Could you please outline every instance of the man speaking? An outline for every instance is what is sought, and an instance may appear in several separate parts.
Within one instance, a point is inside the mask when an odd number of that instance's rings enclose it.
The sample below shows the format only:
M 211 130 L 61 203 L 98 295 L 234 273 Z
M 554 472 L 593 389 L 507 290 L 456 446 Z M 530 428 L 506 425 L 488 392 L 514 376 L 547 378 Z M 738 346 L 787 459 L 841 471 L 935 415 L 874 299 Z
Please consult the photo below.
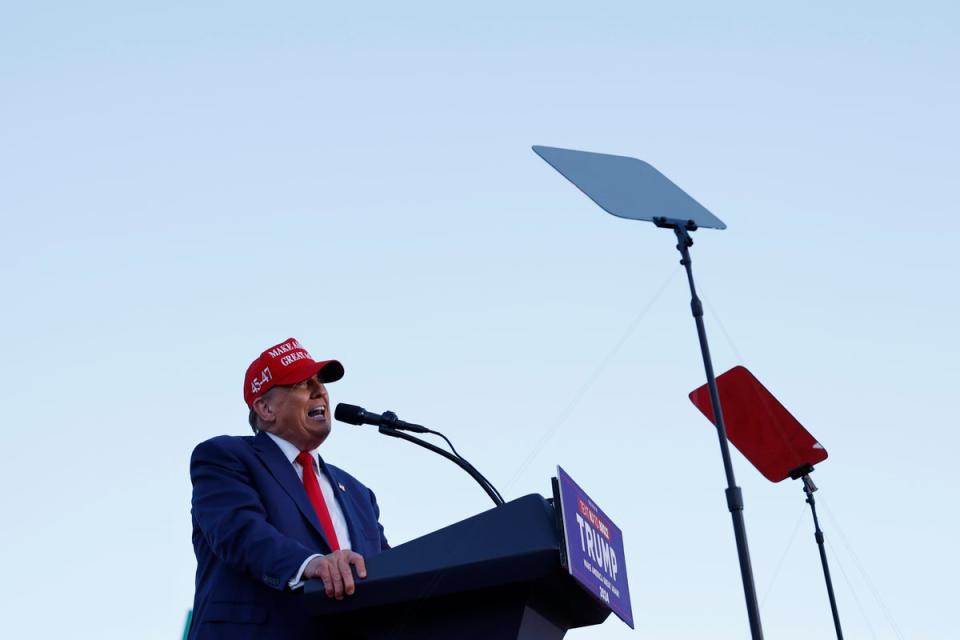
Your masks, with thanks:
M 299 638 L 318 637 L 296 594 L 304 579 L 321 578 L 328 596 L 339 599 L 355 593 L 353 567 L 360 578 L 366 577 L 364 558 L 388 549 L 374 493 L 342 469 L 326 464 L 316 451 L 330 433 L 332 412 L 325 384 L 339 380 L 345 372 L 338 360 L 315 361 L 296 339 L 291 338 L 264 351 L 247 369 L 244 382 L 244 397 L 255 436 L 219 436 L 199 444 L 191 457 L 193 544 L 197 560 L 195 600 L 189 638 L 195 640 L 258 638 Z

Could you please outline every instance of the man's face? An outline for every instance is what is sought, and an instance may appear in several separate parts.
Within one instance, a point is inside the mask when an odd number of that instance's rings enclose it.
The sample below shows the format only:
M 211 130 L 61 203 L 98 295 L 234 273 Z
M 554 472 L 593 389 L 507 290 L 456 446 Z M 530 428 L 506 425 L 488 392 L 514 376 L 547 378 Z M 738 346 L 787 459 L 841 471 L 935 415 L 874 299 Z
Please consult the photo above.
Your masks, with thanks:
M 311 450 L 319 446 L 329 434 L 331 429 L 331 415 L 329 403 L 329 397 L 324 384 L 315 376 L 305 381 L 294 385 L 275 387 L 255 402 L 254 406 L 261 418 L 264 429 L 296 445 L 301 450 Z

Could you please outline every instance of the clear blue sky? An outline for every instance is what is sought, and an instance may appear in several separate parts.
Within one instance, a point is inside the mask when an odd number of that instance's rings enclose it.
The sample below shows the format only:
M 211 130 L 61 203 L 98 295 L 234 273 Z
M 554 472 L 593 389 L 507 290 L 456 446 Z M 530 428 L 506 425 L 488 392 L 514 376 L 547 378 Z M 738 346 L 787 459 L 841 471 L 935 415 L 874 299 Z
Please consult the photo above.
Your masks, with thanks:
M 357 9 L 311 3 L 9 2 L 0 9 L 0 205 L 4 420 L 1 636 L 177 639 L 193 593 L 187 460 L 196 442 L 217 434 L 247 432 L 241 386 L 244 367 L 265 347 L 293 335 L 319 356 L 339 357 L 348 371 L 331 396 L 442 429 L 510 497 L 547 490 L 556 464 L 563 465 L 625 531 L 636 633 L 615 620 L 570 638 L 744 638 L 747 626 L 715 435 L 685 397 L 704 377 L 671 234 L 604 214 L 529 150 L 533 143 L 637 156 L 655 165 L 726 222 L 728 230 L 697 232 L 693 256 L 717 370 L 747 365 L 824 444 L 832 456 L 814 473 L 847 637 L 951 639 L 960 534 L 955 495 L 958 338 L 956 177 L 960 111 L 958 13 L 953 3 L 553 3 L 368 3 Z M 808 515 L 797 483 L 769 484 L 735 452 L 765 629 L 769 638 L 831 637 L 832 627 Z M 448 462 L 370 431 L 340 425 L 324 447 L 324 457 L 352 471 L 377 492 L 390 540 L 399 543 L 487 508 L 486 496 Z

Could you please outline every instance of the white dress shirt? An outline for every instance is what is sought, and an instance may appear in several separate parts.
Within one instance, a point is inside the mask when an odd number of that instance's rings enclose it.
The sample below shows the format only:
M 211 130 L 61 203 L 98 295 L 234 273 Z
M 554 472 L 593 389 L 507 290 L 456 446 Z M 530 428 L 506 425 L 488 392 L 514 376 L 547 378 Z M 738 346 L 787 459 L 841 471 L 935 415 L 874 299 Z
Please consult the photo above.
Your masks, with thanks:
M 316 476 L 337 537 L 340 549 L 347 550 L 351 549 L 349 531 L 346 520 L 334 493 L 334 488 L 325 474 L 320 472 L 318 458 L 317 449 L 310 451 L 313 462 L 311 471 Z M 268 432 L 267 434 L 278 446 L 295 469 L 298 477 L 302 484 L 304 469 L 296 460 L 300 452 L 296 446 L 280 437 Z M 291 589 L 296 589 L 303 585 L 302 575 L 309 561 L 317 557 L 322 557 L 323 554 L 313 554 L 305 559 L 297 572 L 288 584 Z

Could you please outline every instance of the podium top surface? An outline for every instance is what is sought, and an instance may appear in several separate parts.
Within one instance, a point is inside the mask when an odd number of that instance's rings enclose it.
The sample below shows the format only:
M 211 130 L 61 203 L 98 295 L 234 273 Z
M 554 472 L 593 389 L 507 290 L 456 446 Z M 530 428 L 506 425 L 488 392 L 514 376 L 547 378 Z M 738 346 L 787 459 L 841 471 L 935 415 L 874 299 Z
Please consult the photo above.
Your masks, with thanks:
M 543 146 L 532 146 L 535 152 L 604 210 L 615 216 L 628 219 L 652 221 L 657 217 L 694 222 L 699 227 L 725 229 L 727 225 L 650 164 L 636 158 Z
M 318 614 L 333 610 L 347 610 L 385 603 L 419 599 L 546 576 L 559 567 L 560 543 L 553 510 L 540 495 L 531 494 L 400 545 L 366 560 L 368 578 L 359 582 L 356 594 L 340 603 L 328 600 L 323 593 L 321 580 L 308 580 L 303 590 Z
M 539 590 L 561 603 L 569 628 L 600 623 L 609 615 L 609 608 L 599 603 L 568 575 L 560 563 L 562 544 L 554 507 L 541 496 L 531 494 L 506 503 L 366 559 L 368 578 L 358 581 L 356 593 L 341 601 L 326 598 L 321 580 L 308 580 L 304 587 L 305 604 L 310 614 L 316 616 L 343 615 L 351 612 L 425 601 L 446 596 L 501 589 L 520 584 L 537 584 Z

